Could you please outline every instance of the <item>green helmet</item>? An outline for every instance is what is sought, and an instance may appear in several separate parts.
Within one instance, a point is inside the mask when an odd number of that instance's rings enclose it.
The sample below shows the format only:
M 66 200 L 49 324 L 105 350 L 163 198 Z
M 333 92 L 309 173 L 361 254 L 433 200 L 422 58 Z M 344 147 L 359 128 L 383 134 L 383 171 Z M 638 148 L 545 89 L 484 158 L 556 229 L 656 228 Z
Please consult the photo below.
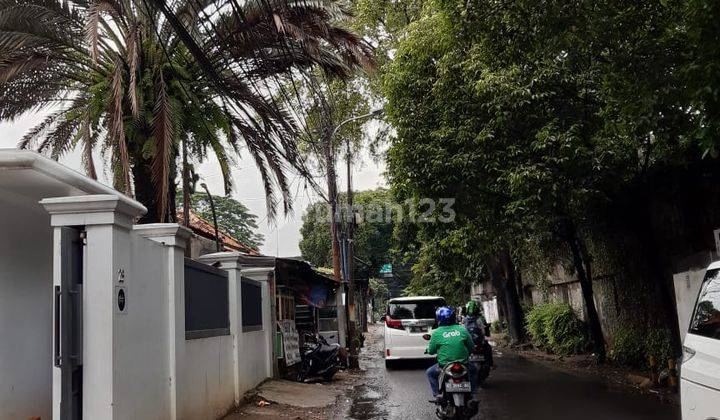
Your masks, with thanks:
M 477 302 L 473 300 L 471 300 L 466 304 L 465 311 L 467 316 L 471 316 L 476 317 L 481 313 L 480 308 Z

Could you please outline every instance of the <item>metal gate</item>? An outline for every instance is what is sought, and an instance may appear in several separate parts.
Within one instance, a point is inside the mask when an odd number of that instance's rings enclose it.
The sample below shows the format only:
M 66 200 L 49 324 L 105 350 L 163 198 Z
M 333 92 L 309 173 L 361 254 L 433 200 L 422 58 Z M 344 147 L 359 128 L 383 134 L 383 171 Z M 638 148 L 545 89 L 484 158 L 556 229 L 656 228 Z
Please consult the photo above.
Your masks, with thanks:
M 61 232 L 61 285 L 55 286 L 54 325 L 54 366 L 61 368 L 61 387 L 60 420 L 82 420 L 82 329 L 83 323 L 82 319 L 83 253 L 83 233 L 78 229 L 62 227 Z

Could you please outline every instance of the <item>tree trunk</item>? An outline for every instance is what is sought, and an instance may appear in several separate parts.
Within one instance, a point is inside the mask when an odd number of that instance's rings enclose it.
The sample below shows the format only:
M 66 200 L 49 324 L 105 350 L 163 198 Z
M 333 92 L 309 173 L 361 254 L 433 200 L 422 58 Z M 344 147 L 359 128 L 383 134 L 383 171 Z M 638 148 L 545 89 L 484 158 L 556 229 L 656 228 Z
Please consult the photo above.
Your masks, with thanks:
M 515 272 L 515 276 L 517 284 L 517 292 L 519 297 L 519 301 L 522 303 L 526 303 L 526 297 L 524 291 L 524 286 L 522 280 L 522 274 L 520 269 L 516 266 Z
M 569 234 L 566 241 L 571 249 L 573 264 L 578 276 L 580 282 L 582 295 L 585 305 L 593 349 L 597 357 L 597 361 L 601 364 L 605 362 L 606 356 L 605 342 L 599 317 L 594 300 L 593 288 L 590 267 L 590 263 L 587 257 L 583 258 L 581 245 L 574 224 L 569 221 Z
M 492 263 L 488 262 L 490 280 L 495 291 L 499 319 L 509 326 L 508 316 L 507 301 L 502 283 L 502 280 L 495 267 Z
M 505 291 L 505 297 L 507 302 L 508 314 L 508 323 L 512 338 L 514 343 L 520 343 L 524 341 L 526 336 L 525 331 L 525 320 L 524 313 L 518 293 L 517 288 L 516 271 L 509 250 L 502 250 L 499 255 L 500 266 L 503 272 Z
M 152 159 L 137 158 L 133 160 L 132 171 L 133 181 L 135 189 L 135 199 L 144 205 L 148 210 L 146 214 L 139 219 L 138 223 L 142 224 L 151 223 L 171 223 L 176 221 L 176 211 L 175 207 L 176 187 L 175 183 L 176 167 L 173 159 L 171 159 L 171 165 L 169 173 L 168 206 L 164 220 L 160 220 L 160 211 L 157 200 L 159 186 L 154 183 L 152 177 Z
M 524 315 L 517 291 L 515 276 L 515 270 L 510 253 L 506 250 L 502 250 L 494 257 L 488 259 L 489 270 L 493 284 L 498 292 L 498 296 L 504 304 L 508 329 L 512 343 L 517 344 L 523 342 L 525 338 Z
M 668 281 L 668 277 L 663 269 L 667 265 L 662 263 L 663 259 L 660 258 L 650 221 L 650 217 L 643 217 L 638 224 L 639 228 L 638 237 L 647 263 L 649 272 L 653 278 L 656 291 L 660 299 L 660 306 L 665 318 L 664 322 L 670 333 L 671 345 L 675 356 L 681 355 L 682 351 L 682 346 L 679 328 L 679 323 L 676 306 L 676 299 L 674 289 Z

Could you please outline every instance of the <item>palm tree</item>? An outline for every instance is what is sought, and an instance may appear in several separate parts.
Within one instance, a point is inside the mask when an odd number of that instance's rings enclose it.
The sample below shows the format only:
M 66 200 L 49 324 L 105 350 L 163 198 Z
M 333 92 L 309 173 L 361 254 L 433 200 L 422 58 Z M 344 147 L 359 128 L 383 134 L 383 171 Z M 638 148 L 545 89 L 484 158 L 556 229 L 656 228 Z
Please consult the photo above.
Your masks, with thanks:
M 82 148 L 87 175 L 97 177 L 92 152 L 99 149 L 109 162 L 115 188 L 140 200 L 149 210 L 144 222 L 174 220 L 176 161 L 180 150 L 186 150 L 194 159 L 203 160 L 212 152 L 218 159 L 228 192 L 231 187 L 230 167 L 244 145 L 260 170 L 265 186 L 269 214 L 276 212 L 275 188 L 281 190 L 285 212 L 291 204 L 285 172 L 289 164 L 305 174 L 295 140 L 297 126 L 282 105 L 272 99 L 280 77 L 295 74 L 310 66 L 318 66 L 332 76 L 347 77 L 359 65 L 372 66 L 370 48 L 354 35 L 336 24 L 349 16 L 331 0 L 249 0 L 239 4 L 234 0 L 215 1 L 180 0 L 171 5 L 155 0 L 160 10 L 146 0 L 0 0 L 0 120 L 11 120 L 29 111 L 45 110 L 49 114 L 25 135 L 19 146 L 44 152 L 56 159 L 74 148 Z

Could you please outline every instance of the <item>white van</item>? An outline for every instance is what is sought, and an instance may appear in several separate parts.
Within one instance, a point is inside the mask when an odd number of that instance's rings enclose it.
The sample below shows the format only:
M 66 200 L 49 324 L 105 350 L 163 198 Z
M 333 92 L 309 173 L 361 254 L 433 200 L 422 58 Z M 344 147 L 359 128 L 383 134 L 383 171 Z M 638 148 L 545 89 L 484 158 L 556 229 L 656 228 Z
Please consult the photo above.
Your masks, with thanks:
M 386 366 L 390 367 L 393 361 L 404 359 L 422 359 L 435 357 L 424 353 L 428 343 L 423 339 L 423 335 L 431 333 L 435 324 L 435 313 L 438 307 L 445 306 L 445 298 L 434 296 L 416 296 L 389 299 L 387 313 L 384 317 L 385 326 L 384 331 L 385 360 Z
M 720 419 L 720 262 L 714 262 L 707 269 L 698 297 L 694 312 L 691 319 L 688 333 L 683 344 L 683 362 L 681 368 L 681 394 L 682 420 L 715 420 Z

